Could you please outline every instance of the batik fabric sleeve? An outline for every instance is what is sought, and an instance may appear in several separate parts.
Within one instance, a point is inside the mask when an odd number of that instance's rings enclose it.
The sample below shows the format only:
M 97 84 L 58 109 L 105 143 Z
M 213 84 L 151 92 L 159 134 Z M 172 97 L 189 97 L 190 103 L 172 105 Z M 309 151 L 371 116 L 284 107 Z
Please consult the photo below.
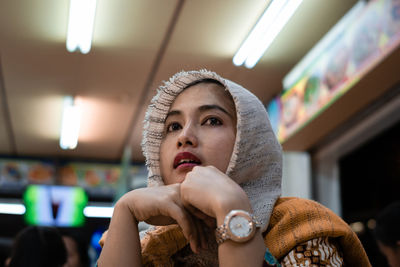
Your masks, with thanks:
M 265 234 L 264 239 L 265 246 L 271 251 L 272 255 L 282 263 L 282 266 L 309 266 L 307 265 L 285 265 L 285 260 L 300 258 L 302 253 L 298 253 L 299 250 L 305 250 L 308 256 L 310 252 L 315 253 L 321 253 L 320 259 L 325 260 L 329 259 L 321 251 L 333 249 L 341 253 L 338 254 L 342 259 L 345 266 L 360 267 L 370 267 L 371 265 L 363 247 L 357 236 L 345 222 L 337 215 L 332 211 L 325 207 L 315 201 L 297 198 L 279 198 L 275 206 L 270 221 L 269 226 Z M 326 266 L 316 264 L 313 266 Z M 313 249 L 314 241 L 316 244 Z
M 310 266 L 340 267 L 343 266 L 343 258 L 340 251 L 334 241 L 332 241 L 327 238 L 316 238 L 298 245 L 285 256 L 280 262 L 281 266 L 291 267 Z

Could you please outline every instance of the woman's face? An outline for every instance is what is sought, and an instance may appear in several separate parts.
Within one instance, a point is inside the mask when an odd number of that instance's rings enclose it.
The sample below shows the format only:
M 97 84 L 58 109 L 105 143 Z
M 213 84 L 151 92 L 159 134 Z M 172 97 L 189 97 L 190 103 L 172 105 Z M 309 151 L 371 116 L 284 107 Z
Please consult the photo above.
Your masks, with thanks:
M 199 83 L 188 88 L 178 95 L 171 107 L 167 116 L 164 127 L 164 137 L 161 144 L 160 151 L 160 162 L 161 174 L 165 184 L 181 183 L 185 178 L 186 174 L 192 170 L 194 166 L 213 166 L 217 168 L 222 172 L 226 172 L 232 153 L 235 141 L 236 133 L 236 113 L 233 101 L 229 93 L 225 91 L 223 87 L 213 83 Z

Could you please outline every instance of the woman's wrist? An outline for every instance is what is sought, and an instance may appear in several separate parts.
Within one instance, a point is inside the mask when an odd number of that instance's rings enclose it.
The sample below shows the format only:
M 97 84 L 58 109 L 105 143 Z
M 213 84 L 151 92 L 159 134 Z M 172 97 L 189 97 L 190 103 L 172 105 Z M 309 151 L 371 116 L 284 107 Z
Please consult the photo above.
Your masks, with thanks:
M 133 204 L 136 202 L 133 198 L 134 198 L 134 191 L 131 191 L 122 196 L 117 202 L 114 207 L 114 211 L 115 210 L 117 209 L 119 212 L 126 213 L 130 213 L 131 216 L 135 224 L 138 225 L 139 222 L 135 215 L 134 206 Z
M 216 216 L 217 226 L 222 225 L 224 222 L 225 218 L 230 211 L 235 210 L 243 210 L 247 212 L 252 213 L 252 210 L 251 205 L 247 197 L 245 198 L 238 198 L 233 201 L 222 203 L 219 205 L 216 211 Z

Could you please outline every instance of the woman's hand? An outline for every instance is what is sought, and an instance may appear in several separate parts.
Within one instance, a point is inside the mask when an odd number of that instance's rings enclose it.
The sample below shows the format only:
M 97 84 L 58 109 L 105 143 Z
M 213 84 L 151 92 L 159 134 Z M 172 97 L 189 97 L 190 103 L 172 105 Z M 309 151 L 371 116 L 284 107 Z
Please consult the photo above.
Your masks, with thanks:
M 210 226 L 210 217 L 217 219 L 218 224 L 222 223 L 227 213 L 233 209 L 240 209 L 248 211 L 251 211 L 251 206 L 247 195 L 239 185 L 225 174 L 213 166 L 196 166 L 186 176 L 180 187 L 180 195 L 183 205 L 193 214 L 197 217 L 203 220 L 206 224 Z
M 196 166 L 186 176 L 180 187 L 181 192 L 180 194 L 184 207 L 199 218 L 208 216 L 216 219 L 218 225 L 222 225 L 227 214 L 234 209 L 239 209 L 252 212 L 250 202 L 247 195 L 239 185 L 225 174 L 212 166 Z M 255 236 L 247 242 L 239 243 L 227 240 L 218 246 L 218 252 L 219 266 L 261 266 L 265 249 L 264 241 L 260 231 L 256 230 Z
M 162 225 L 179 224 L 183 231 L 184 236 L 188 240 L 193 251 L 197 253 L 199 245 L 204 243 L 204 237 L 202 228 L 197 219 L 190 214 L 184 207 L 180 195 L 180 184 L 173 184 L 171 185 L 157 187 L 136 189 L 124 195 L 118 202 L 125 204 L 129 209 L 136 220 L 137 221 L 144 221 L 152 225 Z

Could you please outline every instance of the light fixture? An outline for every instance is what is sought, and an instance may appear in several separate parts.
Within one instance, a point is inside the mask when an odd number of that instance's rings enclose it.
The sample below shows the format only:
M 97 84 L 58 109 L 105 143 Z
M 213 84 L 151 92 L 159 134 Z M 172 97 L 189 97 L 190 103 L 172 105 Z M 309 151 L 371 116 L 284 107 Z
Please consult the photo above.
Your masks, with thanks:
M 24 205 L 23 204 L 11 203 L 0 203 L 0 214 L 6 214 L 21 215 L 25 213 L 26 209 Z
M 88 206 L 84 208 L 83 212 L 86 217 L 109 218 L 111 218 L 113 213 L 113 207 L 89 206 Z
M 257 63 L 290 18 L 303 0 L 272 0 L 246 39 L 238 50 L 233 58 L 233 65 L 239 66 L 244 63 L 247 68 L 253 68 Z
M 78 141 L 80 125 L 81 114 L 81 110 L 79 106 L 77 106 L 75 102 L 73 97 L 69 96 L 64 98 L 63 112 L 62 119 L 60 142 L 60 147 L 63 149 L 72 149 L 76 148 Z
M 79 49 L 81 53 L 85 54 L 90 52 L 93 33 L 95 13 L 96 9 L 96 0 L 70 0 L 70 9 L 69 14 L 68 33 L 67 38 L 66 47 L 69 52 L 73 52 Z

